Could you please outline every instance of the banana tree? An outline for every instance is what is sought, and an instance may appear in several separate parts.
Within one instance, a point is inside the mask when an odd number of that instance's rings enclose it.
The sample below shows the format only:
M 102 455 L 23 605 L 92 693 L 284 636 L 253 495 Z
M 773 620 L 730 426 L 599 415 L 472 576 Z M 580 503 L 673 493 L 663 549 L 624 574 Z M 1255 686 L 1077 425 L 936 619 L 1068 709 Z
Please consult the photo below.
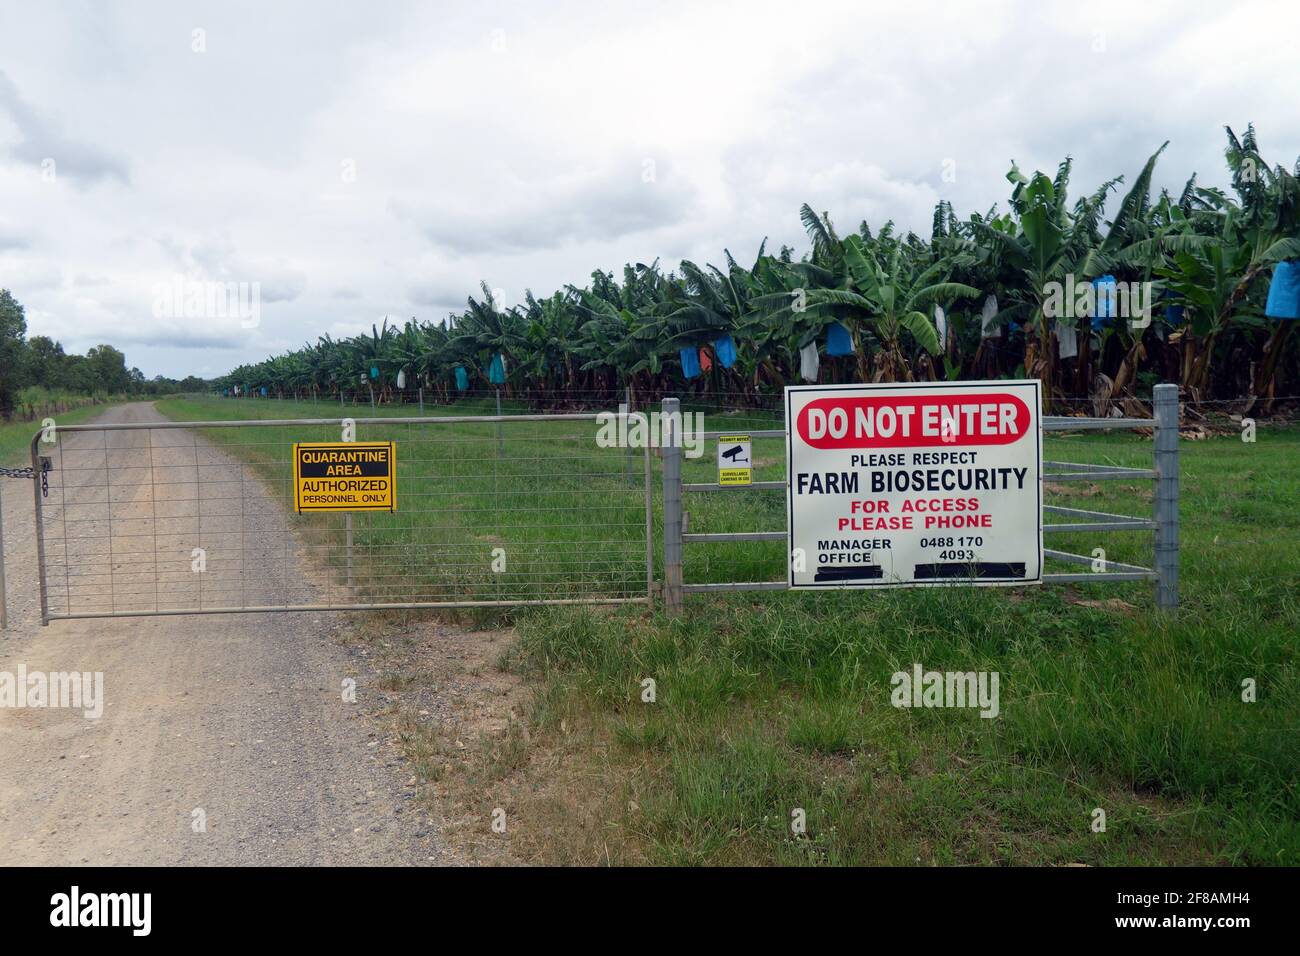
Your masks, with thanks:
M 507 390 L 509 386 L 509 374 L 514 368 L 516 357 L 526 351 L 526 322 L 517 310 L 504 308 L 484 281 L 480 285 L 485 299 L 480 303 L 472 297 L 468 298 L 469 311 L 462 316 L 452 332 L 453 347 L 466 357 L 467 364 L 482 373 L 489 365 L 494 354 L 501 354 L 508 359 Z
M 664 298 L 643 315 L 643 322 L 633 335 L 641 342 L 652 343 L 661 361 L 685 349 L 697 349 L 733 332 L 746 306 L 728 277 L 712 266 L 702 269 L 690 260 L 681 262 L 682 282 L 667 285 L 664 289 Z M 727 371 L 717 367 L 711 372 L 715 377 L 725 375 Z
M 1233 321 L 1234 295 L 1242 274 L 1249 264 L 1249 250 L 1243 246 L 1220 240 L 1190 245 L 1171 254 L 1169 264 L 1157 269 L 1172 297 L 1171 301 L 1184 307 L 1186 325 L 1179 338 L 1183 345 L 1180 381 L 1195 394 L 1202 394 L 1207 388 L 1215 343 Z
M 346 347 L 350 360 L 348 364 L 357 380 L 364 380 L 372 392 L 375 385 L 380 387 L 380 402 L 388 395 L 393 377 L 400 360 L 395 350 L 398 329 L 389 325 L 385 317 L 381 327 L 372 326 L 372 334 L 368 337 L 363 334 L 349 341 Z
M 1102 334 L 1103 347 L 1107 338 L 1118 340 L 1122 356 L 1107 386 L 1103 377 L 1104 394 L 1098 396 L 1106 408 L 1135 382 L 1140 361 L 1146 357 L 1144 341 L 1146 330 L 1150 324 L 1152 304 L 1161 287 L 1155 277 L 1162 260 L 1159 249 L 1169 236 L 1177 234 L 1184 226 L 1184 218 L 1165 193 L 1154 208 L 1150 203 L 1150 189 L 1156 162 L 1168 145 L 1167 140 L 1147 161 L 1128 192 L 1122 199 L 1105 237 L 1086 251 L 1080 267 L 1084 276 L 1090 278 L 1103 271 L 1117 271 L 1120 280 L 1144 284 L 1150 294 L 1145 303 L 1147 315 L 1119 317 Z M 1092 236 L 1098 233 L 1093 222 Z
M 1098 223 L 1107 195 L 1122 178 L 1107 181 L 1092 194 L 1080 199 L 1071 211 L 1066 202 L 1072 161 L 1068 158 L 1060 164 L 1054 180 L 1039 171 L 1027 178 L 1014 163 L 1006 178 L 1015 185 L 1010 202 L 1017 219 L 1017 228 L 1007 228 L 1007 222 L 973 223 L 976 234 L 986 242 L 988 249 L 1009 272 L 1007 301 L 994 320 L 1000 323 L 1015 320 L 1026 327 L 1024 365 L 1025 374 L 1042 380 L 1045 401 L 1050 408 L 1055 392 L 1060 362 L 1055 337 L 1051 332 L 1049 310 L 1044 307 L 1054 290 L 1067 285 L 1069 275 L 1085 281 L 1094 277 L 1096 266 L 1088 257 L 1100 241 Z
M 765 319 L 790 338 L 795 351 L 814 339 L 828 323 L 840 322 L 857 335 L 858 374 L 862 381 L 912 381 L 912 367 L 905 352 L 903 333 L 908 333 L 925 353 L 936 356 L 940 350 L 939 335 L 925 310 L 938 300 L 978 296 L 979 290 L 961 283 L 942 281 L 948 265 L 943 261 L 920 269 L 905 262 L 902 245 L 892 247 L 884 265 L 865 252 L 863 237 L 853 234 L 842 241 L 838 258 L 844 272 L 834 288 L 811 288 L 795 294 L 778 293 L 760 297 L 755 304 L 768 309 Z M 867 341 L 875 341 L 874 358 Z
M 656 297 L 663 294 L 669 282 L 657 272 L 657 263 L 648 267 L 639 265 L 643 280 L 625 270 L 625 278 L 638 286 L 631 291 L 620 288 L 610 275 L 595 272 L 591 289 L 569 288 L 582 321 L 575 353 L 582 362 L 581 369 L 602 386 L 602 390 L 612 393 L 628 387 L 634 394 L 642 388 L 651 389 L 662 368 L 662 356 L 667 350 L 651 335 L 641 334 L 660 304 Z
M 1232 305 L 1246 301 L 1252 291 L 1257 291 L 1254 281 L 1281 261 L 1300 257 L 1300 158 L 1293 174 L 1280 165 L 1270 167 L 1260 155 L 1254 128 L 1251 124 L 1239 141 L 1230 127 L 1225 127 L 1229 142 L 1225 155 L 1241 205 L 1242 242 L 1251 250 L 1249 264 L 1233 296 Z M 1277 365 L 1292 322 L 1279 322 L 1264 345 L 1251 382 L 1248 407 L 1261 397 L 1271 398 Z
M 935 303 L 979 296 L 980 290 L 962 283 L 942 280 L 949 273 L 949 262 L 941 261 L 922 267 L 903 262 L 903 248 L 894 248 L 885 267 L 873 257 L 864 256 L 862 239 L 855 235 L 845 240 L 845 258 L 852 281 L 853 290 L 863 302 L 854 304 L 859 313 L 854 319 L 861 325 L 864 310 L 870 318 L 870 327 L 882 346 L 876 357 L 873 381 L 912 380 L 911 366 L 903 352 L 902 334 L 905 330 L 927 354 L 932 356 L 940 353 L 941 347 L 937 331 L 928 313 Z

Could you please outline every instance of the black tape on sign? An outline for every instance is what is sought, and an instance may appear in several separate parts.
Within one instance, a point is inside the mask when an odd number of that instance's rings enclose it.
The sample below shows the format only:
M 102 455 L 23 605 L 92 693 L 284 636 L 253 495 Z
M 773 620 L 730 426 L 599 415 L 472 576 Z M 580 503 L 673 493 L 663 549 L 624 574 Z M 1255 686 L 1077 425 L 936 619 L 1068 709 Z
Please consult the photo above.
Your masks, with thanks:
M 1023 562 L 1002 563 L 998 562 L 956 562 L 951 563 L 919 564 L 915 566 L 914 576 L 916 580 L 953 578 L 1025 578 L 1027 565 Z

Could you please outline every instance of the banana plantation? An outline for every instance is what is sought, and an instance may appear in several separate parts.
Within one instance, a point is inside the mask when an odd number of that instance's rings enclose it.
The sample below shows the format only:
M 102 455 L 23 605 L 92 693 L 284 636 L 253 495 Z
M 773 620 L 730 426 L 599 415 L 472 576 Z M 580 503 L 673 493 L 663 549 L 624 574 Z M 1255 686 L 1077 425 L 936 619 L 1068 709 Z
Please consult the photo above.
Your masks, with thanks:
M 377 402 L 409 401 L 416 388 L 431 402 L 494 386 L 542 406 L 661 394 L 728 394 L 735 402 L 759 401 L 799 382 L 903 381 L 1038 377 L 1054 410 L 1085 408 L 1095 415 L 1142 400 L 1154 382 L 1177 381 L 1191 401 L 1223 401 L 1262 411 L 1300 392 L 1300 347 L 1290 332 L 1300 310 L 1300 158 L 1291 169 L 1264 161 L 1252 127 L 1240 138 L 1228 128 L 1225 155 L 1232 189 L 1205 188 L 1192 176 L 1178 195 L 1151 190 L 1162 146 L 1128 184 L 1122 175 L 1072 197 L 1068 157 L 1052 175 L 1011 168 L 1008 206 L 960 217 L 945 200 L 936 207 L 929 237 L 863 222 L 851 232 L 838 231 L 828 214 L 803 205 L 800 214 L 811 245 L 805 250 L 760 248 L 752 261 L 739 262 L 725 249 L 721 265 L 637 263 L 616 274 L 594 271 L 589 282 L 508 307 L 495 300 L 486 281 L 464 312 L 436 321 L 385 322 L 368 333 L 338 341 L 326 336 L 298 350 L 232 371 L 216 383 L 228 395 L 319 398 L 369 392 Z

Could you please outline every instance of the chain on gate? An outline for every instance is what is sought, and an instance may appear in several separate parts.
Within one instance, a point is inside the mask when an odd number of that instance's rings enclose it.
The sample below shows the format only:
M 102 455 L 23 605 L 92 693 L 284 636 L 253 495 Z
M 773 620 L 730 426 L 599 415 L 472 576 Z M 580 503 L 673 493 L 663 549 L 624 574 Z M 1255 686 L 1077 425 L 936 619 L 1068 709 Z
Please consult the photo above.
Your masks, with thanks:
M 0 632 L 8 627 L 3 532 L 3 523 L 0 517 Z M 37 475 L 32 465 L 20 468 L 0 467 L 0 477 L 33 480 Z M 52 466 L 51 458 L 41 456 L 41 485 L 42 497 L 48 497 L 48 474 Z
M 0 477 L 20 479 L 35 479 L 35 470 L 31 465 L 20 468 L 10 468 L 0 467 Z M 52 468 L 52 462 L 50 458 L 42 456 L 41 461 L 41 483 L 42 497 L 48 497 L 48 475 Z

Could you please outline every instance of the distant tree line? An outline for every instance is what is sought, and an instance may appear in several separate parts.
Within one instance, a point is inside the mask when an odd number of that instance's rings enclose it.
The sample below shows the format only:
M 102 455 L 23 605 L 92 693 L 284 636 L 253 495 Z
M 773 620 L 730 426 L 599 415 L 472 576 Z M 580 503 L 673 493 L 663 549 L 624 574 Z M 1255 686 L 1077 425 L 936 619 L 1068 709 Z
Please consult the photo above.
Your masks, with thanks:
M 158 376 L 149 380 L 135 367 L 128 368 L 124 354 L 111 345 L 101 344 L 90 348 L 84 355 L 66 352 L 60 343 L 47 336 L 39 335 L 28 338 L 24 306 L 6 289 L 0 289 L 0 417 L 7 421 L 16 417 L 30 417 L 22 407 L 24 394 L 33 389 L 43 389 L 46 393 L 86 397 L 143 396 L 207 390 L 208 382 L 193 376 L 178 380 Z

